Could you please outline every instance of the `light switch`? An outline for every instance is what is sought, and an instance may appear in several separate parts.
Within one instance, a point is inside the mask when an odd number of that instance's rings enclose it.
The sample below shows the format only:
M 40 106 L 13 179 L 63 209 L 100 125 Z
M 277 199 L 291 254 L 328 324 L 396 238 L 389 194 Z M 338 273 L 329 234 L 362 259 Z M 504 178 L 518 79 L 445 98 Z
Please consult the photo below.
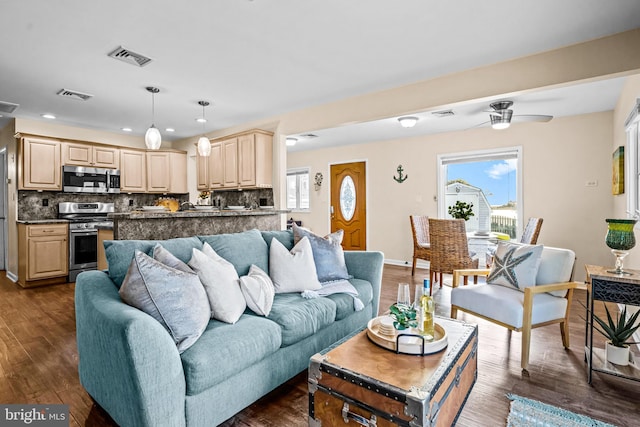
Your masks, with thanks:
M 587 182 L 586 180 L 585 186 L 590 187 L 597 187 L 598 185 L 598 181 L 596 180 L 588 180 Z

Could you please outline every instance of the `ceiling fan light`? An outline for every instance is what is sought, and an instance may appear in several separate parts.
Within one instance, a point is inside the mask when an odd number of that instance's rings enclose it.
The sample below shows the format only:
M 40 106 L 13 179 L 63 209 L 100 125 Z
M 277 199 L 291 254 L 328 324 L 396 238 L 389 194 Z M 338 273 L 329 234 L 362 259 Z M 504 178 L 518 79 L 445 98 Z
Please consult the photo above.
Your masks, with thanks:
M 158 129 L 152 124 L 150 128 L 146 130 L 145 137 L 145 144 L 148 149 L 153 150 L 158 150 L 161 145 L 161 135 Z
M 418 118 L 413 116 L 407 116 L 403 117 L 397 118 L 402 127 L 406 128 L 410 128 L 415 126 L 418 120 Z
M 197 146 L 197 150 L 200 156 L 209 156 L 211 152 L 211 147 L 210 140 L 204 136 L 202 136 L 198 139 Z

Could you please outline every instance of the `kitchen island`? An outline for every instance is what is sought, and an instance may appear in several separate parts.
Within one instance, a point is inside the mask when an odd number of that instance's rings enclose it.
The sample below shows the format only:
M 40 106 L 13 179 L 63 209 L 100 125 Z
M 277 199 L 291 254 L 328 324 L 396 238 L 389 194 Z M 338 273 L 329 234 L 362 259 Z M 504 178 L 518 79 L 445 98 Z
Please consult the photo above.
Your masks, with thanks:
M 113 220 L 113 238 L 117 240 L 164 240 L 172 238 L 240 232 L 251 229 L 268 230 L 281 230 L 281 215 L 289 212 L 288 210 L 266 209 L 223 210 L 206 211 L 202 210 L 195 210 L 172 212 L 135 211 L 123 213 L 113 213 L 108 215 L 109 220 Z

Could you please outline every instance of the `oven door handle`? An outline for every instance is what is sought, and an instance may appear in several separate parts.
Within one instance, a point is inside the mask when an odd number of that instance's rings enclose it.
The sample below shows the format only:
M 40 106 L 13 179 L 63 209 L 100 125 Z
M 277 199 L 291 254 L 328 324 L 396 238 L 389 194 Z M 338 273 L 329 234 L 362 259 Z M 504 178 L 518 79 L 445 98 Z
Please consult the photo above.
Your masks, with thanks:
M 97 234 L 97 230 L 88 230 L 85 229 L 81 230 L 69 230 L 70 234 L 79 235 L 87 235 Z

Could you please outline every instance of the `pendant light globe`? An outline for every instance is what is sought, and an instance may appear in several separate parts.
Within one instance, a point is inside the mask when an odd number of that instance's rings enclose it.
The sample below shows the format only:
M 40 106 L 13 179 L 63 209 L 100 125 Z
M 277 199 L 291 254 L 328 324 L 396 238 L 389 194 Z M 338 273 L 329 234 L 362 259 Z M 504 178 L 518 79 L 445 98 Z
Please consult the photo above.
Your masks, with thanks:
M 155 117 L 155 101 L 154 97 L 156 93 L 159 93 L 159 89 L 154 87 L 146 87 L 146 90 L 151 93 L 152 97 L 152 124 L 146 132 L 145 135 L 145 144 L 147 149 L 154 150 L 158 150 L 161 145 L 161 140 L 162 140 L 160 132 L 154 125 Z
M 211 104 L 207 101 L 199 101 L 198 103 L 202 108 L 202 118 L 196 119 L 196 121 L 202 123 L 203 135 L 198 139 L 197 146 L 197 151 L 200 156 L 209 156 L 211 152 L 211 147 L 210 140 L 204 135 L 205 131 L 205 123 L 207 122 L 205 116 L 205 107 Z

